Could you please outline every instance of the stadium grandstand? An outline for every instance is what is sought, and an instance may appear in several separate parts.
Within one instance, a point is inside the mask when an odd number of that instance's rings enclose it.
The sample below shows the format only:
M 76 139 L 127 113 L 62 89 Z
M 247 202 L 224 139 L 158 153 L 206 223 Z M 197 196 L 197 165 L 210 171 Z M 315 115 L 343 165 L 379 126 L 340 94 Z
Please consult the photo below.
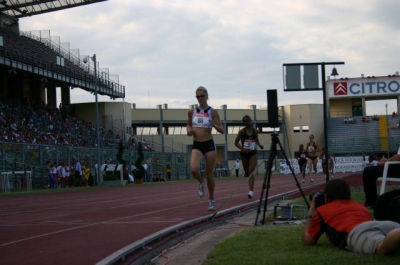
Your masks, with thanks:
M 83 151 L 84 147 L 94 147 L 96 143 L 96 130 L 94 125 L 78 117 L 71 105 L 70 89 L 81 89 L 96 94 L 104 95 L 114 99 L 125 97 L 125 87 L 119 83 L 119 75 L 110 75 L 108 69 L 96 69 L 93 64 L 84 61 L 79 49 L 70 49 L 68 42 L 60 43 L 60 37 L 51 36 L 50 30 L 24 31 L 19 28 L 19 20 L 25 17 L 38 15 L 105 1 L 103 0 L 42 1 L 20 0 L 0 1 L 0 73 L 1 81 L 0 88 L 1 130 L 0 149 L 1 172 L 17 171 L 24 172 L 29 169 L 34 171 L 33 177 L 43 175 L 44 160 L 72 163 L 71 158 L 75 157 L 83 160 L 93 168 L 94 164 L 93 157 L 96 157 L 91 149 Z M 100 128 L 101 147 L 114 149 L 118 141 L 119 134 L 114 135 L 111 131 Z M 56 88 L 60 89 L 61 104 L 57 106 Z M 105 151 L 104 157 L 116 157 Z M 58 146 L 60 149 L 50 146 Z
M 100 123 L 95 120 L 95 102 L 71 104 L 70 89 L 79 89 L 108 96 L 113 99 L 125 99 L 125 87 L 120 84 L 118 75 L 110 75 L 108 69 L 95 70 L 94 66 L 84 62 L 79 50 L 69 48 L 69 43 L 61 43 L 59 37 L 51 36 L 49 29 L 26 32 L 20 29 L 18 21 L 24 17 L 97 3 L 103 0 L 39 1 L 0 1 L 0 127 L 0 171 L 2 178 L 0 189 L 18 191 L 22 189 L 42 188 L 47 185 L 48 173 L 45 167 L 46 160 L 72 166 L 77 159 L 89 166 L 94 177 L 94 185 L 104 185 L 102 176 L 96 176 L 95 165 L 100 164 L 117 164 L 117 144 L 121 142 L 126 146 L 122 158 L 130 167 L 137 158 L 136 148 L 139 142 L 146 146 L 144 161 L 149 165 L 149 176 L 162 174 L 167 163 L 173 168 L 172 180 L 190 179 L 189 160 L 193 139 L 186 136 L 187 109 L 170 109 L 166 103 L 155 108 L 139 109 L 134 103 L 122 102 L 100 102 Z M 253 125 L 259 132 L 259 138 L 266 149 L 257 151 L 258 159 L 257 175 L 265 173 L 264 163 L 270 156 L 271 133 L 278 133 L 286 155 L 293 160 L 300 144 L 306 144 L 309 134 L 313 134 L 319 147 L 327 147 L 342 164 L 337 169 L 343 171 L 361 170 L 371 153 L 389 156 L 397 151 L 400 145 L 399 111 L 400 107 L 400 77 L 397 71 L 394 75 L 331 79 L 327 81 L 328 113 L 328 129 L 324 132 L 323 104 L 310 104 L 279 106 L 279 124 L 278 128 L 271 128 L 266 109 L 259 109 L 253 104 L 247 109 L 229 109 L 226 104 L 217 109 L 226 132 L 224 136 L 213 131 L 217 150 L 217 165 L 215 173 L 217 177 L 229 176 L 233 164 L 240 156 L 234 142 L 239 129 L 243 126 L 241 118 L 246 115 L 253 117 Z M 366 104 L 370 101 L 382 99 L 397 100 L 397 108 L 384 115 L 367 115 Z M 284 170 L 286 166 L 279 149 L 274 166 L 276 170 Z M 59 88 L 61 103 L 57 106 L 57 88 Z M 327 143 L 322 142 L 327 133 Z M 6 175 L 8 179 L 6 186 L 4 180 Z

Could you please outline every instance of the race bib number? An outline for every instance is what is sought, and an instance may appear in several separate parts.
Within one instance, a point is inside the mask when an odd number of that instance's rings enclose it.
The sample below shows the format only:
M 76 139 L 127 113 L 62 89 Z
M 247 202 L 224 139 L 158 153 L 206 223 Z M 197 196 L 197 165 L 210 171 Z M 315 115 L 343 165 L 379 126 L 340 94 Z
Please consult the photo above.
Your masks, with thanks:
M 208 113 L 196 113 L 193 118 L 193 127 L 208 128 L 210 127 L 210 123 L 209 122 L 210 118 Z
M 252 150 L 256 150 L 256 143 L 252 140 L 245 140 L 243 145 L 244 149 Z

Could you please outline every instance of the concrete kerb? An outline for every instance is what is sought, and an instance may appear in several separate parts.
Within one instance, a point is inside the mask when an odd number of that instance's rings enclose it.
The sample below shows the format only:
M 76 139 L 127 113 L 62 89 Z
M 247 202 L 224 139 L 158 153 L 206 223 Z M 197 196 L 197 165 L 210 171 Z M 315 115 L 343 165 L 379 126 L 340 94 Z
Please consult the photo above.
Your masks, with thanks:
M 236 218 L 243 214 L 254 212 L 257 206 L 259 206 L 259 200 L 237 206 L 217 212 L 212 220 L 209 220 L 212 215 L 209 215 L 194 219 L 169 227 L 148 236 L 124 247 L 111 254 L 102 260 L 96 263 L 98 265 L 110 265 L 120 261 L 124 261 L 127 256 L 130 255 L 136 251 L 144 249 L 149 249 L 149 251 L 136 260 L 131 264 L 142 264 L 146 261 L 150 260 L 159 254 L 164 249 L 175 245 L 191 237 L 195 234 L 203 231 L 212 227 L 216 227 L 223 224 L 227 220 Z M 181 233 L 181 234 L 161 246 L 160 246 L 150 250 L 147 246 L 157 241 L 166 236 L 175 233 Z M 279 200 L 284 200 L 284 197 L 299 193 L 299 189 L 294 190 L 279 194 L 268 198 L 268 206 L 273 203 Z M 303 191 L 312 189 L 322 184 L 316 184 L 302 189 Z M 201 225 L 197 229 L 192 229 L 187 232 L 184 231 L 185 228 L 189 229 L 196 225 Z M 204 222 L 204 226 L 200 224 Z M 240 215 L 233 215 L 237 213 Z
M 227 219 L 222 217 L 230 215 L 229 216 L 233 213 L 238 212 L 241 214 L 246 211 L 245 209 L 254 207 L 255 202 L 251 202 L 246 204 L 234 207 L 218 212 L 213 219 L 215 221 L 209 220 L 211 215 L 201 217 L 190 220 L 161 230 L 131 244 L 126 246 L 111 254 L 102 260 L 95 264 L 100 265 L 109 265 L 119 261 L 124 260 L 126 256 L 138 250 L 147 248 L 147 246 L 156 241 L 160 240 L 161 238 L 170 234 L 178 233 L 182 233 L 179 240 L 181 240 L 184 233 L 184 229 L 192 227 L 198 224 L 205 223 L 201 226 L 202 230 L 206 229 L 209 227 L 218 226 Z M 192 231 L 196 231 L 198 233 L 197 228 Z

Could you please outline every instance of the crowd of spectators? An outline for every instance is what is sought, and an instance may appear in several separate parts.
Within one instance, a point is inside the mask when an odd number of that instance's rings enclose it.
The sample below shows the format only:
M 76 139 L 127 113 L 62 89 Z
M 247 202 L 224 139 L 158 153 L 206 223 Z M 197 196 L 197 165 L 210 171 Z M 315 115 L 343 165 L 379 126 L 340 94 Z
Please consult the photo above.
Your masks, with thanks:
M 96 131 L 96 126 L 78 117 L 71 111 L 67 109 L 61 110 L 56 108 L 52 108 L 43 104 L 16 104 L 0 102 L 0 141 L 5 142 L 26 143 L 37 144 L 56 145 L 75 146 L 94 147 L 97 145 Z M 101 146 L 106 147 L 115 147 L 120 140 L 120 135 L 114 135 L 111 130 L 105 132 L 103 128 L 100 128 Z

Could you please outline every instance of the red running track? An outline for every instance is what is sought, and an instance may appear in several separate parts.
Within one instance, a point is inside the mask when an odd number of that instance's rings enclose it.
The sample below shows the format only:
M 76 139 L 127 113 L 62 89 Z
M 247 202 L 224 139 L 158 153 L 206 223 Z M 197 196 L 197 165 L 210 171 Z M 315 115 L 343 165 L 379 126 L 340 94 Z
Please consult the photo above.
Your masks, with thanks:
M 27 194 L 15 196 L 0 196 L 0 264 L 4 265 L 37 264 L 45 265 L 50 264 L 66 265 L 95 264 L 112 253 L 136 241 L 168 227 L 200 217 L 209 216 L 213 213 L 207 211 L 208 201 L 208 191 L 203 198 L 199 198 L 197 191 L 198 183 L 193 181 L 155 183 L 113 188 L 75 188 L 59 192 L 53 192 L 38 194 Z M 251 200 L 247 199 L 248 187 L 247 178 L 216 179 L 216 210 L 223 210 L 247 203 Z M 269 196 L 273 196 L 297 190 L 296 182 L 292 175 L 272 175 Z M 262 188 L 263 177 L 256 177 L 255 196 L 252 200 L 258 201 Z M 326 183 L 323 174 L 314 175 L 315 182 L 300 184 L 305 188 L 311 185 Z M 343 177 L 345 173 L 334 175 Z

